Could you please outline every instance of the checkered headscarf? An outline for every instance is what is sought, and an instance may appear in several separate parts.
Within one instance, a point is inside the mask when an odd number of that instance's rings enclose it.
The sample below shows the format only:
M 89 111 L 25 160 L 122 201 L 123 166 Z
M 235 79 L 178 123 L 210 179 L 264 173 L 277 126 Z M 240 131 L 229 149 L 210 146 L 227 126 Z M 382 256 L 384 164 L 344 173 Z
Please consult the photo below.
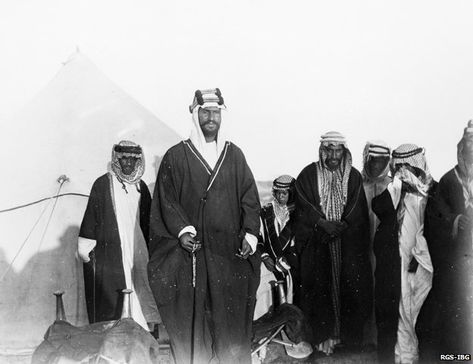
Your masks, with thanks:
M 321 136 L 321 144 L 319 150 L 319 160 L 316 164 L 319 194 L 321 201 L 321 206 L 322 210 L 326 215 L 327 219 L 331 221 L 340 221 L 348 198 L 348 181 L 352 165 L 352 156 L 347 146 L 345 137 L 340 132 L 331 131 Z M 344 155 L 342 158 L 340 166 L 336 171 L 330 171 L 326 165 L 325 161 L 327 157 L 326 148 L 330 145 L 342 145 L 344 149 Z
M 120 181 L 130 184 L 135 184 L 139 183 L 144 173 L 145 167 L 144 155 L 141 146 L 131 141 L 123 140 L 113 146 L 112 150 L 111 167 L 114 174 L 118 177 Z M 135 170 L 129 175 L 123 174 L 119 161 L 121 157 L 133 157 L 137 158 L 135 166 Z
M 414 144 L 402 144 L 392 152 L 392 165 L 394 166 L 397 164 L 408 164 L 413 167 L 415 167 L 423 171 L 426 176 L 430 176 L 430 173 L 425 156 L 425 149 Z
M 406 164 L 424 171 L 425 176 L 421 178 L 417 178 L 410 173 L 404 172 L 408 174 L 408 179 L 403 181 L 406 182 L 423 194 L 427 193 L 432 181 L 432 177 L 429 170 L 425 156 L 425 149 L 414 144 L 402 144 L 392 152 L 392 159 L 391 163 L 393 171 L 397 164 Z

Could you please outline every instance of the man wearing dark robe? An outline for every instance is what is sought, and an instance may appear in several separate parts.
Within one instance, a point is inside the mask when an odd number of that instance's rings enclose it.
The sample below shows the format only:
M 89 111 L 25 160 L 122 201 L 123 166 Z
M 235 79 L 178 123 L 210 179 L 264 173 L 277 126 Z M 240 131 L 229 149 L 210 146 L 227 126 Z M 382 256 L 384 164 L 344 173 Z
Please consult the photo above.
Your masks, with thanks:
M 389 183 L 385 191 L 373 199 L 372 208 L 380 220 L 374 242 L 374 251 L 376 258 L 375 283 L 375 306 L 378 337 L 378 359 L 380 363 L 415 363 L 419 360 L 418 340 L 415 330 L 416 321 L 422 306 L 431 288 L 433 269 L 426 238 L 424 232 L 424 218 L 426 205 L 436 186 L 430 174 L 425 157 L 424 149 L 414 144 L 403 144 L 392 152 L 392 167 L 393 181 Z
M 372 270 L 372 276 L 374 280 L 374 272 L 376 264 L 373 249 L 373 243 L 376 230 L 379 224 L 379 220 L 372 209 L 372 199 L 384 191 L 391 180 L 389 173 L 390 156 L 391 152 L 389 146 L 383 141 L 378 140 L 374 141 L 368 141 L 365 146 L 363 153 L 363 169 L 362 171 L 363 185 L 367 201 L 370 223 L 370 242 L 369 253 Z M 374 306 L 373 304 L 373 309 L 365 325 L 363 341 L 364 347 L 373 349 L 376 347 L 377 339 Z
M 433 199 L 427 205 L 427 215 L 431 223 L 426 227 L 426 231 L 434 270 L 432 289 L 420 313 L 418 329 L 422 362 L 440 362 L 440 354 L 473 354 L 473 231 L 473 121 L 470 121 L 464 131 L 463 136 L 457 146 L 457 158 L 458 164 L 440 179 L 437 191 Z
M 158 174 L 151 210 L 151 236 L 150 249 L 152 254 L 148 267 L 151 286 L 169 335 L 176 362 L 180 364 L 195 363 L 250 363 L 252 324 L 256 293 L 259 282 L 261 261 L 256 252 L 257 236 L 260 229 L 259 213 L 260 207 L 256 184 L 242 152 L 237 146 L 225 139 L 221 129 L 221 111 L 225 106 L 219 89 L 196 91 L 193 104 L 189 107 L 193 117 L 193 127 L 190 138 L 169 149 L 163 158 Z
M 148 253 L 147 247 L 149 226 L 149 215 L 151 199 L 147 186 L 141 178 L 144 172 L 144 158 L 141 146 L 129 141 L 123 141 L 113 146 L 111 166 L 111 171 L 98 178 L 93 184 L 79 234 L 78 253 L 84 263 L 84 275 L 87 310 L 90 323 L 120 319 L 123 301 L 121 291 L 126 288 L 133 290 L 131 294 L 131 317 L 146 330 L 152 329 L 152 325 L 160 322 L 158 311 L 149 285 L 147 273 Z
M 369 223 L 367 205 L 360 173 L 353 167 L 351 154 L 347 147 L 344 136 L 337 132 L 328 132 L 322 136 L 319 152 L 319 161 L 304 168 L 298 177 L 296 183 L 296 247 L 300 262 L 301 292 L 300 305 L 312 328 L 312 342 L 317 349 L 330 356 L 336 345 L 344 344 L 348 347 L 359 347 L 363 334 L 363 326 L 371 310 L 372 300 L 372 288 L 371 268 L 368 254 L 369 242 Z

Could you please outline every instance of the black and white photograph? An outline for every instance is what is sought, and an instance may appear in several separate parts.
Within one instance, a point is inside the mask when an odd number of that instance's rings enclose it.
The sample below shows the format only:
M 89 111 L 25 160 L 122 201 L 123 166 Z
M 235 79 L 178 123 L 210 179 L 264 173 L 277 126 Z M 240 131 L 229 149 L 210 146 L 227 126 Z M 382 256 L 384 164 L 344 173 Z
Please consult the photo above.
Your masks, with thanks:
M 0 4 L 0 132 L 10 178 L 0 178 L 0 364 L 98 363 L 157 364 L 359 364 L 363 363 L 422 364 L 473 361 L 473 2 L 469 0 L 332 1 L 230 0 L 3 0 Z

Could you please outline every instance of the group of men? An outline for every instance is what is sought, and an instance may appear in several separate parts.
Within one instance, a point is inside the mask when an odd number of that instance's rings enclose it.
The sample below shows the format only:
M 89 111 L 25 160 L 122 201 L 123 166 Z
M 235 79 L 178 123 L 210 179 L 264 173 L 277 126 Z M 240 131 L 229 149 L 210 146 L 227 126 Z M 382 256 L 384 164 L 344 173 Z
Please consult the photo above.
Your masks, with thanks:
M 169 149 L 162 159 L 152 200 L 142 177 L 144 169 L 143 151 L 139 145 L 124 140 L 113 147 L 111 171 L 94 182 L 80 231 L 78 251 L 83 260 L 87 307 L 90 322 L 118 319 L 121 310 L 119 292 L 122 288 L 132 288 L 132 317 L 144 328 L 152 331 L 153 324 L 163 322 L 168 332 L 176 363 L 251 363 L 252 326 L 258 288 L 269 272 L 285 282 L 290 302 L 300 307 L 310 328 L 305 339 L 318 351 L 329 355 L 342 348 L 356 350 L 371 344 L 377 347 L 379 362 L 413 363 L 419 360 L 439 360 L 439 354 L 471 353 L 472 304 L 473 156 L 473 122 L 469 123 L 458 146 L 458 165 L 436 183 L 429 173 L 424 149 L 412 144 L 403 144 L 393 151 L 382 141 L 368 142 L 365 148 L 362 174 L 353 167 L 351 154 L 344 136 L 337 132 L 328 132 L 321 137 L 318 161 L 305 167 L 296 179 L 284 174 L 273 182 L 273 201 L 261 209 L 256 182 L 241 150 L 225 138 L 221 126 L 222 110 L 226 109 L 220 89 L 196 90 L 190 109 L 193 125 L 190 137 Z

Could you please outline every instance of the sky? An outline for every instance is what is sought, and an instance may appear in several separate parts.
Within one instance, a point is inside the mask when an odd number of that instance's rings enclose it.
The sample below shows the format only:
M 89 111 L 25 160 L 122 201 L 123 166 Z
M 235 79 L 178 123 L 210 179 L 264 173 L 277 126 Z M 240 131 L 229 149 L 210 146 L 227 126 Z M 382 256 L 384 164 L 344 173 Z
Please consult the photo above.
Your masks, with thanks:
M 189 133 L 191 115 L 188 109 L 196 89 L 220 87 L 228 108 L 223 117 L 227 134 L 244 152 L 257 180 L 269 180 L 286 173 L 296 176 L 305 165 L 317 160 L 320 135 L 329 130 L 337 130 L 346 135 L 356 168 L 360 168 L 363 145 L 370 139 L 383 139 L 393 147 L 410 141 L 424 147 L 432 173 L 437 180 L 456 163 L 456 145 L 468 120 L 473 118 L 473 34 L 471 26 L 473 2 L 469 0 L 441 1 L 436 0 L 362 1 L 343 0 L 323 1 L 240 0 L 162 1 L 128 0 L 40 0 L 3 0 L 0 6 L 0 123 L 7 123 L 11 115 L 28 103 L 58 72 L 62 63 L 78 48 L 110 78 L 140 103 L 184 137 Z

